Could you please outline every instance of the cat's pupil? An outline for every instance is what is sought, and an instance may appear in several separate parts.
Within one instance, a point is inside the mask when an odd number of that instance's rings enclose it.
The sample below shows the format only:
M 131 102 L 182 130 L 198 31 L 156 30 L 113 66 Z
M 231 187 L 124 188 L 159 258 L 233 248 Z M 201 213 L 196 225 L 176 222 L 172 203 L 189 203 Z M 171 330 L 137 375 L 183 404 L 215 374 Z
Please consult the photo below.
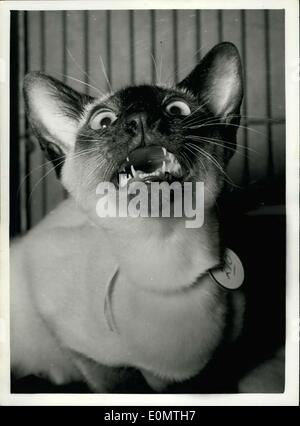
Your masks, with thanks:
M 173 115 L 180 115 L 181 113 L 181 109 L 177 106 L 172 106 L 170 109 L 170 113 Z
M 101 127 L 105 128 L 109 126 L 112 122 L 112 119 L 110 117 L 106 117 L 102 119 L 100 123 L 101 125 Z

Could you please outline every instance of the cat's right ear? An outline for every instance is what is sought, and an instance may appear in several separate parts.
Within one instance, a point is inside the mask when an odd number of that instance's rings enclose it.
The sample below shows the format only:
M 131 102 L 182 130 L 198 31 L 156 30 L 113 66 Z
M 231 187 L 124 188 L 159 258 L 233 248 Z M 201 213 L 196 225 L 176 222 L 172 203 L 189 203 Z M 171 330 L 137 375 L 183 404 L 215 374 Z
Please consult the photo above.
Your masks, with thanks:
M 62 152 L 64 155 L 71 151 L 75 144 L 80 118 L 84 110 L 85 105 L 93 99 L 89 97 L 82 95 L 54 78 L 40 72 L 31 72 L 25 76 L 24 85 L 24 93 L 27 115 L 32 128 L 43 148 L 47 150 L 49 146 Z
M 187 89 L 197 96 L 199 103 L 205 105 L 214 115 L 224 117 L 224 119 L 231 114 L 238 114 L 242 100 L 243 94 L 242 69 L 240 57 L 237 49 L 231 42 L 222 42 L 211 49 L 201 61 L 194 69 L 178 86 Z

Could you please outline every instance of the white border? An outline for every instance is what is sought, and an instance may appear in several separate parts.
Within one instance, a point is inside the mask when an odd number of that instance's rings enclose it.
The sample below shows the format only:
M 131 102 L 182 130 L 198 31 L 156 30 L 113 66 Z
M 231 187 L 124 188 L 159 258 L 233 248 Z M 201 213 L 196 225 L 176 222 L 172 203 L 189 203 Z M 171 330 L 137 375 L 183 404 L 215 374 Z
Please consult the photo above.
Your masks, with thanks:
M 245 405 L 260 406 L 299 405 L 299 289 L 298 285 L 299 269 L 299 248 L 298 244 L 299 226 L 299 208 L 298 204 L 299 184 L 298 180 L 299 160 L 299 106 L 298 95 L 299 91 L 298 70 L 299 61 L 298 26 L 298 0 L 225 0 L 190 0 L 184 2 L 180 0 L 165 0 L 162 6 L 161 0 L 122 0 L 108 1 L 0 1 L 0 26 L 1 30 L 0 45 L 0 107 L 1 125 L 0 129 L 1 155 L 1 248 L 0 329 L 0 404 L 5 405 L 127 405 L 147 405 L 158 406 L 171 405 L 202 406 L 229 405 L 240 406 Z M 8 197 L 9 193 L 9 38 L 10 10 L 117 9 L 145 9 L 285 9 L 285 22 L 286 40 L 285 44 L 286 60 L 286 116 L 287 120 L 286 141 L 287 191 L 286 195 L 287 205 L 287 290 L 286 361 L 286 385 L 285 392 L 281 394 L 198 394 L 188 395 L 176 394 L 172 395 L 114 394 L 10 394 L 9 389 L 10 382 L 9 347 L 9 242 L 8 235 L 9 213 Z

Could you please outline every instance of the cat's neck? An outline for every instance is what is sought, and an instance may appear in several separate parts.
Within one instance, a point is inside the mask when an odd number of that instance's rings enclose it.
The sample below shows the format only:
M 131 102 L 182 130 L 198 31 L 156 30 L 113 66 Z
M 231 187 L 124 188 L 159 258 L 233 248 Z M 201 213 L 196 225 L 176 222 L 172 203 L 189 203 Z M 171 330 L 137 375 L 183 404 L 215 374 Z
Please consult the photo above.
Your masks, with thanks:
M 207 271 L 220 263 L 220 245 L 218 224 L 214 212 L 210 211 L 202 228 L 190 229 L 185 227 L 185 221 L 181 219 L 160 218 L 160 219 L 139 218 L 123 220 L 119 219 L 112 219 L 116 222 L 110 222 L 110 226 L 105 225 L 105 230 L 111 243 L 115 256 L 122 272 L 128 276 L 134 285 L 149 290 L 164 292 L 176 291 L 184 288 L 194 283 L 198 277 L 204 275 Z
M 84 223 L 94 227 L 94 233 L 95 239 L 99 235 L 98 244 L 103 246 L 103 233 L 110 245 L 112 254 L 122 274 L 126 274 L 130 280 L 135 286 L 150 290 L 156 290 L 162 292 L 169 292 L 184 288 L 192 284 L 195 280 L 220 263 L 220 251 L 219 226 L 214 209 L 206 211 L 203 226 L 199 228 L 185 228 L 185 221 L 181 218 L 176 219 L 164 218 L 155 219 L 149 218 L 106 218 L 90 217 L 77 206 L 74 200 L 70 199 L 66 206 L 70 214 L 64 215 L 63 221 L 68 216 L 68 226 L 79 226 Z

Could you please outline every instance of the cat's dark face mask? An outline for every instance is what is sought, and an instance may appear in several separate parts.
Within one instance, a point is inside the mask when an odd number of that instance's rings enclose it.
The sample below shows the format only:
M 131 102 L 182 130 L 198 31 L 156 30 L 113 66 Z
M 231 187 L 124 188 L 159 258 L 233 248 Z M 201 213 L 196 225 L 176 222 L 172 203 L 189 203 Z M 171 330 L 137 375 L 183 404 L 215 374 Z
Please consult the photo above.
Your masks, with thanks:
M 147 183 L 153 181 L 182 182 L 190 180 L 203 181 L 213 198 L 217 197 L 222 187 L 226 174 L 224 168 L 234 152 L 239 121 L 239 111 L 242 98 L 242 82 L 240 58 L 235 46 L 230 43 L 221 43 L 213 48 L 184 80 L 175 87 L 168 87 L 149 85 L 133 86 L 99 98 L 93 98 L 80 94 L 58 81 L 41 73 L 34 72 L 26 75 L 24 89 L 28 116 L 34 132 L 53 163 L 67 190 L 78 199 L 81 193 L 93 192 L 100 181 L 110 181 L 118 185 L 126 185 L 132 180 L 140 180 Z

